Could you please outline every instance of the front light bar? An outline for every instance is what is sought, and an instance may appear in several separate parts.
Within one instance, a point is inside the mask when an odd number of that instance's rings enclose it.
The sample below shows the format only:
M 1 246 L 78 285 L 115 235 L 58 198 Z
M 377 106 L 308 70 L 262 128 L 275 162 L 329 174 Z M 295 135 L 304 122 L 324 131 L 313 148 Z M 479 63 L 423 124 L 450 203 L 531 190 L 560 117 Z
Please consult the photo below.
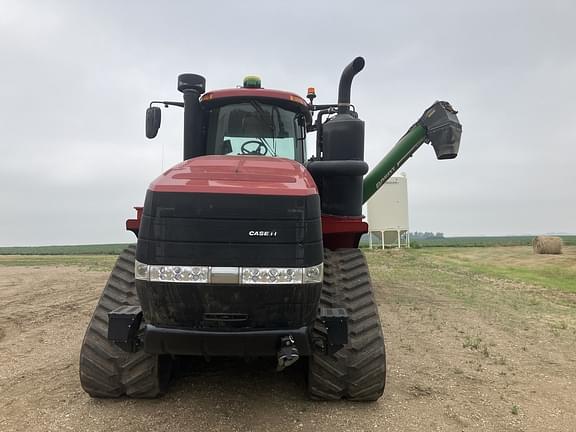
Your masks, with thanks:
M 268 284 L 272 285 L 283 284 L 296 284 L 319 283 L 323 282 L 323 263 L 314 266 L 301 268 L 261 267 L 232 267 L 198 266 L 150 265 L 135 261 L 135 279 L 155 282 L 222 284 Z

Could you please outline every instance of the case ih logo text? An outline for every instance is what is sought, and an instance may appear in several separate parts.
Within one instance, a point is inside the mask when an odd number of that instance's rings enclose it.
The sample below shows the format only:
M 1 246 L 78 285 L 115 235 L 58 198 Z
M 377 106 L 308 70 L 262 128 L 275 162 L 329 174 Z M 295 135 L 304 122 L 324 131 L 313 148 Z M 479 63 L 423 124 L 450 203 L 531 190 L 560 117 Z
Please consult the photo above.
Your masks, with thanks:
M 249 231 L 249 236 L 268 237 L 275 237 L 277 236 L 277 232 L 275 231 Z

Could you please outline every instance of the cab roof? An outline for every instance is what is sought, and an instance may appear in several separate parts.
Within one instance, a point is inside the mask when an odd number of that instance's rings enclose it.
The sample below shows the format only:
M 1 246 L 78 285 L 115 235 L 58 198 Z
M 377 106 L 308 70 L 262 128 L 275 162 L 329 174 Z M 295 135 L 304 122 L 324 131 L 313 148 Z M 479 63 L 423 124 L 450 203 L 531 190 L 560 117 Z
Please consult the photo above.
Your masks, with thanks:
M 247 101 L 255 99 L 264 102 L 273 103 L 290 110 L 302 113 L 306 117 L 306 121 L 309 125 L 312 119 L 308 103 L 301 97 L 295 93 L 279 90 L 260 88 L 252 88 L 241 87 L 235 88 L 209 91 L 201 96 L 200 101 L 203 105 L 208 107 L 225 105 L 230 103 Z

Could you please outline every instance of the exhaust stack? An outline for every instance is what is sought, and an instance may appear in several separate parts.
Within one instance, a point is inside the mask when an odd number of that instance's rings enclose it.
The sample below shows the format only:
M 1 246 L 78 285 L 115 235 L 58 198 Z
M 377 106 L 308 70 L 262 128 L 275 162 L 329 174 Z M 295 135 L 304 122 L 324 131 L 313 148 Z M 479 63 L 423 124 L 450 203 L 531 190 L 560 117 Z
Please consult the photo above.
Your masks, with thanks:
M 340 80 L 338 92 L 338 113 L 342 114 L 350 112 L 351 89 L 352 81 L 355 75 L 359 73 L 364 68 L 365 64 L 364 58 L 359 56 L 354 59 L 350 64 L 346 66 L 342 73 Z

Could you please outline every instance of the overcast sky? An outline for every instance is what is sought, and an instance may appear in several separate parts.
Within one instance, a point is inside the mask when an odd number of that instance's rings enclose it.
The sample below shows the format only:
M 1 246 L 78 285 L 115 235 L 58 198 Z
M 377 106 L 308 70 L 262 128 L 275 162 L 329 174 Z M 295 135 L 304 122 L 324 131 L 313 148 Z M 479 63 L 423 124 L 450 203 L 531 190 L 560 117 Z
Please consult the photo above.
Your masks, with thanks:
M 179 99 L 175 77 L 184 71 L 205 75 L 208 89 L 235 87 L 249 72 L 261 75 L 265 87 L 290 90 L 304 95 L 308 86 L 316 86 L 318 103 L 335 102 L 341 69 L 358 54 L 366 57 L 366 67 L 353 83 L 352 100 L 366 125 L 367 162 L 373 167 L 428 106 L 438 99 L 452 102 L 464 127 L 460 155 L 456 160 L 437 161 L 430 146 L 421 149 L 402 169 L 408 176 L 411 231 L 441 231 L 448 235 L 531 234 L 551 232 L 576 233 L 576 23 L 576 1 L 404 1 L 400 2 L 194 1 L 0 1 L 0 246 L 130 242 L 134 236 L 124 231 L 124 220 L 133 215 L 132 206 L 142 204 L 147 185 L 164 169 L 180 160 L 182 149 L 182 118 L 179 109 L 164 110 L 162 127 L 156 141 L 144 137 L 144 111 L 150 99 Z

